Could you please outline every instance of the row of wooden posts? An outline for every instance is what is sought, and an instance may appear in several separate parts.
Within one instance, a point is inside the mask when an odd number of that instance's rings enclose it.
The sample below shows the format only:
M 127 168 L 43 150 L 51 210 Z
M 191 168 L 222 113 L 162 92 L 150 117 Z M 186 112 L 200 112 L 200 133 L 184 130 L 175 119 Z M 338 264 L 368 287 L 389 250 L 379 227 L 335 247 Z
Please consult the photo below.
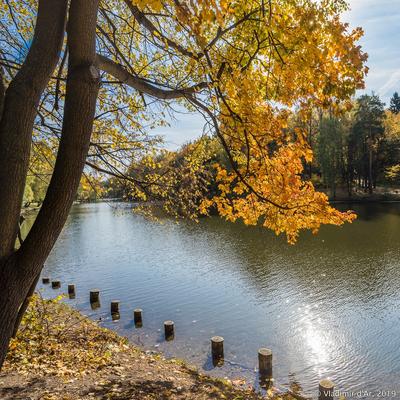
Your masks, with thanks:
M 272 381 L 272 361 L 273 355 L 271 350 L 267 348 L 259 348 L 258 353 L 259 375 L 265 380 Z M 211 353 L 214 366 L 222 365 L 224 358 L 224 339 L 220 336 L 213 336 L 211 339 Z M 328 379 L 324 379 L 319 382 L 319 400 L 332 400 L 334 392 L 334 384 Z M 164 329 L 165 339 L 169 341 L 174 339 L 174 330 L 175 325 L 173 321 L 169 320 L 164 322 Z M 92 306 L 95 305 L 94 309 L 100 306 L 100 289 L 92 289 L 89 293 L 89 299 Z M 134 325 L 138 328 L 143 326 L 142 317 L 142 309 L 135 309 L 133 313 L 134 315 Z M 119 300 L 113 300 L 111 303 L 110 309 L 113 319 L 119 319 Z M 73 299 L 75 296 L 75 284 L 68 284 L 68 293 Z M 51 282 L 52 289 L 59 289 L 61 286 L 61 281 L 55 280 Z M 41 279 L 43 284 L 50 284 L 50 279 L 50 278 L 45 277 Z

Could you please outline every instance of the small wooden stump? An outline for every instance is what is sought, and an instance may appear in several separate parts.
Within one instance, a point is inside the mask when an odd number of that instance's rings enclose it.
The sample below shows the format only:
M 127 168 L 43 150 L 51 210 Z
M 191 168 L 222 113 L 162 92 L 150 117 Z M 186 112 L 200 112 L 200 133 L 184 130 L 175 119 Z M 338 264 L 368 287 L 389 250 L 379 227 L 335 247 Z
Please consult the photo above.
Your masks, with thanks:
M 69 299 L 75 299 L 75 285 L 73 284 L 69 284 L 68 287 L 68 293 Z
M 143 326 L 142 315 L 142 309 L 135 309 L 134 312 L 134 321 L 135 327 L 139 328 Z
M 61 286 L 61 282 L 57 280 L 58 281 L 52 281 L 51 284 L 53 289 L 59 289 Z
M 112 320 L 114 321 L 118 321 L 120 318 L 120 313 L 118 312 L 114 312 L 116 313 L 112 313 Z
M 224 356 L 224 341 L 223 337 L 219 336 L 215 336 L 211 338 L 211 348 L 212 358 L 214 366 L 221 365 L 223 364 Z
M 333 400 L 334 390 L 334 386 L 333 382 L 328 379 L 324 379 L 319 382 L 319 395 L 318 399 L 321 400 Z
M 95 302 L 92 302 L 90 303 L 92 311 L 93 310 L 95 310 L 101 307 L 101 305 L 99 301 Z
M 98 289 L 92 289 L 90 292 L 90 303 L 99 303 L 99 296 L 100 290 Z
M 119 314 L 119 302 L 120 304 L 119 300 L 114 300 L 112 301 L 111 302 L 111 314 Z
M 45 284 L 49 284 L 50 282 L 50 278 L 46 277 L 43 277 L 42 279 L 42 283 Z
M 266 348 L 260 348 L 258 351 L 259 371 L 260 375 L 266 378 L 272 378 L 272 352 L 270 349 Z
M 164 322 L 165 339 L 168 341 L 173 340 L 174 338 L 174 322 L 169 320 Z

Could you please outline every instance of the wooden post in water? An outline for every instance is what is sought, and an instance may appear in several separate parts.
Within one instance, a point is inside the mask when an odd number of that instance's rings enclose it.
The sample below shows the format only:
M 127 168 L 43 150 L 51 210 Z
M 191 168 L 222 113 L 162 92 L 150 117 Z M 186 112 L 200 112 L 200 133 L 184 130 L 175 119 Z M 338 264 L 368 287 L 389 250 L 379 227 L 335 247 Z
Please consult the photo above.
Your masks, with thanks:
M 334 388 L 334 383 L 328 379 L 324 379 L 319 382 L 319 395 L 318 399 L 321 400 L 333 400 Z
M 43 277 L 42 279 L 42 283 L 45 284 L 49 284 L 50 282 L 50 278 L 46 277 Z
M 118 321 L 120 318 L 120 313 L 118 312 L 113 313 L 111 314 L 113 322 L 114 321 Z
M 95 310 L 101 307 L 100 301 L 96 301 L 98 302 L 94 302 L 90 303 L 92 311 L 93 310 Z
M 266 348 L 260 348 L 258 351 L 259 371 L 260 375 L 267 378 L 272 378 L 272 352 L 270 349 Z
M 223 337 L 219 336 L 215 336 L 211 338 L 211 350 L 213 362 L 214 365 L 217 365 L 223 363 L 224 355 L 224 341 Z
M 164 322 L 165 338 L 167 341 L 175 339 L 174 338 L 174 322 L 169 320 Z
M 92 289 L 90 292 L 90 303 L 98 303 L 99 301 L 99 296 L 100 290 L 98 289 Z
M 142 317 L 142 309 L 135 309 L 134 312 L 134 321 L 135 327 L 139 328 L 143 326 Z
M 53 289 L 57 289 L 61 287 L 61 282 L 57 280 L 56 281 L 52 281 L 51 284 Z
M 73 284 L 69 284 L 68 287 L 68 291 L 69 299 L 75 299 L 75 285 Z
M 119 300 L 114 300 L 112 301 L 111 302 L 111 314 L 119 314 L 119 302 L 120 304 Z

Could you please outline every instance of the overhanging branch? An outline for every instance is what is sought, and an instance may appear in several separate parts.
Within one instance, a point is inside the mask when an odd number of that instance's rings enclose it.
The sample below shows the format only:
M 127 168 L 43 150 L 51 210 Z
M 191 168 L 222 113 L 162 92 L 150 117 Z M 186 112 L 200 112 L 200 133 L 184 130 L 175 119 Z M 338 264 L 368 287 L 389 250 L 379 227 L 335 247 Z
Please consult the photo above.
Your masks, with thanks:
M 174 89 L 168 90 L 160 88 L 139 77 L 132 75 L 122 66 L 102 55 L 97 54 L 96 59 L 96 64 L 99 69 L 107 73 L 123 83 L 143 93 L 161 100 L 168 100 L 181 98 L 185 98 L 196 93 L 200 90 L 208 87 L 208 83 L 204 82 L 184 89 Z

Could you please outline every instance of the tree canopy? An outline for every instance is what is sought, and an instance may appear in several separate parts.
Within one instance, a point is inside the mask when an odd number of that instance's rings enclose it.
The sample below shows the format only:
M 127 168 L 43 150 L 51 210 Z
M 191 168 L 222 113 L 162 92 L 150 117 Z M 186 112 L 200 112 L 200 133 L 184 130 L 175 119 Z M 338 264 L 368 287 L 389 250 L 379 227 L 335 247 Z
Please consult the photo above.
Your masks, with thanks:
M 216 206 L 220 214 L 230 220 L 241 218 L 250 225 L 260 222 L 278 233 L 285 232 L 291 243 L 302 228 L 317 230 L 321 223 L 341 224 L 354 218 L 352 214 L 338 212 L 329 206 L 325 195 L 315 191 L 312 184 L 302 179 L 303 162 L 313 158 L 304 133 L 298 128 L 294 133 L 286 128 L 294 107 L 306 115 L 312 107 L 331 108 L 335 113 L 349 106 L 349 100 L 356 89 L 363 87 L 366 56 L 356 43 L 362 34 L 361 29 L 352 30 L 338 18 L 346 6 L 343 1 L 325 0 L 321 2 L 285 0 L 264 2 L 254 1 L 227 1 L 175 2 L 114 0 L 100 3 L 97 21 L 96 65 L 102 72 L 102 81 L 87 164 L 95 173 L 85 170 L 93 183 L 100 174 L 109 173 L 122 177 L 126 174 L 127 160 L 141 160 L 157 151 L 161 139 L 149 134 L 149 128 L 165 124 L 165 114 L 174 112 L 176 103 L 191 110 L 196 109 L 205 116 L 207 134 L 217 135 L 230 161 L 230 168 L 216 165 L 219 191 L 214 197 L 203 202 L 199 211 L 206 213 L 209 207 Z M 41 167 L 31 165 L 31 171 L 46 170 L 45 175 L 50 177 L 57 149 L 62 122 L 68 51 L 64 45 L 57 69 L 41 100 L 33 138 L 33 157 L 42 163 Z M 11 79 L 29 48 L 32 39 L 36 6 L 36 1 L 8 2 L 2 4 L 2 62 L 7 80 Z M 162 176 L 148 174 L 142 182 L 131 175 L 130 180 L 136 191 L 145 199 L 155 192 L 168 198 L 170 173 Z M 48 154 L 43 154 L 43 145 L 47 146 Z
M 358 44 L 363 30 L 351 28 L 340 20 L 347 3 L 342 0 L 200 0 L 194 1 L 160 0 L 7 0 L 0 3 L 0 283 L 0 366 L 3 361 L 17 317 L 65 223 L 82 177 L 88 183 L 105 174 L 126 179 L 139 196 L 145 199 L 154 194 L 164 199 L 168 209 L 180 207 L 188 200 L 192 205 L 189 214 L 207 213 L 210 208 L 216 208 L 220 215 L 231 221 L 241 219 L 248 224 L 261 223 L 278 234 L 285 233 L 290 243 L 294 243 L 301 229 L 318 230 L 321 224 L 342 224 L 355 218 L 352 212 L 340 212 L 329 205 L 327 196 L 316 191 L 312 183 L 304 178 L 304 164 L 313 157 L 304 129 L 288 129 L 295 108 L 300 115 L 307 115 L 316 107 L 338 114 L 350 107 L 351 96 L 364 85 L 366 55 Z M 202 159 L 210 159 L 206 147 L 189 146 L 182 162 L 168 164 L 164 171 L 153 164 L 161 140 L 148 133 L 152 127 L 165 124 L 167 114 L 176 114 L 177 107 L 201 113 L 205 121 L 204 134 L 217 137 L 230 164 L 216 164 L 217 189 L 213 197 L 194 202 L 192 194 L 199 196 L 208 177 L 201 172 Z M 28 234 L 19 248 L 15 247 L 26 180 L 31 175 L 43 180 L 47 186 L 42 206 Z M 202 175 L 186 193 L 178 193 L 182 201 L 174 203 L 177 193 L 172 189 L 180 179 L 190 179 Z M 135 160 L 143 166 L 144 178 L 127 172 Z

